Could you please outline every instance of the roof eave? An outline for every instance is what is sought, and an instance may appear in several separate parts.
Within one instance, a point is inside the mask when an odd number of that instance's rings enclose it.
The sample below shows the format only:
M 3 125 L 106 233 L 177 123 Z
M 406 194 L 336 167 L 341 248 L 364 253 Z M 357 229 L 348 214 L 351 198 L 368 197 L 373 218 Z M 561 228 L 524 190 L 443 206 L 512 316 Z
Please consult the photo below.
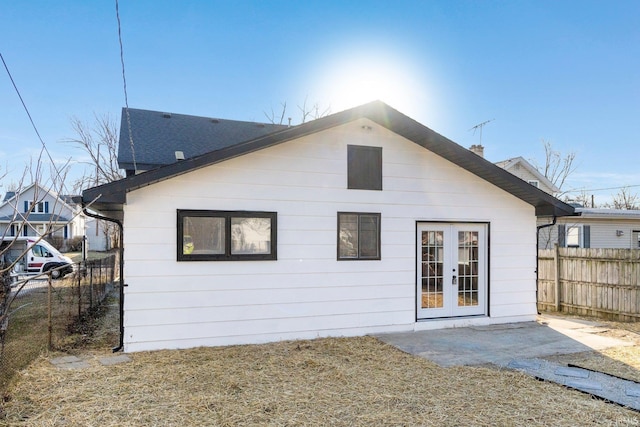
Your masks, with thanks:
M 112 211 L 117 211 L 116 206 L 125 204 L 127 192 L 229 159 L 344 124 L 360 118 L 367 118 L 401 136 L 412 141 L 521 199 L 535 207 L 537 216 L 562 216 L 575 215 L 573 207 L 534 187 L 512 174 L 383 103 L 378 100 L 361 106 L 276 132 L 248 141 L 154 169 L 107 184 L 82 191 L 85 205 L 92 202 L 94 207 L 104 213 L 100 206 L 106 209 L 110 206 Z

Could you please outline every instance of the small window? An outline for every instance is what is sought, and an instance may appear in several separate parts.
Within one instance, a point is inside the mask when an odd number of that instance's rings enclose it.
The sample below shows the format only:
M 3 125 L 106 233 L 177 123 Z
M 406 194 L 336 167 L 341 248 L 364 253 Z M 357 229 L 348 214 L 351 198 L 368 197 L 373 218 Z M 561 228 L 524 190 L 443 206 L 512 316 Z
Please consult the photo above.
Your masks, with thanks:
M 377 260 L 381 259 L 380 252 L 380 223 L 381 215 L 378 213 L 338 213 L 338 260 Z
M 252 260 L 277 260 L 276 245 L 277 214 L 272 212 L 219 211 L 198 210 L 178 210 L 177 239 L 178 244 L 177 253 L 177 261 L 223 261 Z
M 382 190 L 382 147 L 376 147 L 348 145 L 348 189 L 378 190 Z
M 34 245 L 32 249 L 34 256 L 39 257 L 51 257 L 51 255 L 46 248 L 43 247 L 39 245 Z

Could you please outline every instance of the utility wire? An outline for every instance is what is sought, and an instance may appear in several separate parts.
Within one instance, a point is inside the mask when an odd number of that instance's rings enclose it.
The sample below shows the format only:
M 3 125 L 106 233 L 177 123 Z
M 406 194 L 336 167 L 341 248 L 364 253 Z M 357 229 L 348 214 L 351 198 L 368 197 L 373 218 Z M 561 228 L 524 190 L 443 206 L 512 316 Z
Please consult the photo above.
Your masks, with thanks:
M 119 5 L 118 0 L 115 0 L 116 15 L 118 26 L 118 35 L 120 50 L 120 57 L 122 69 L 123 87 L 124 91 L 125 105 L 125 113 L 127 122 L 128 130 L 129 140 L 132 156 L 134 171 L 137 172 L 137 168 L 134 145 L 128 101 L 127 87 L 125 71 L 125 66 L 124 59 L 122 38 L 121 31 L 121 23 L 119 13 Z
M 4 58 L 0 52 L 0 58 L 18 96 L 27 115 L 38 138 L 51 163 L 52 166 L 56 172 L 56 180 L 60 177 L 61 173 L 56 166 L 54 161 L 49 151 L 38 130 L 33 119 L 19 90 L 14 80 L 6 62 Z
M 601 191 L 612 190 L 616 190 L 620 189 L 629 188 L 640 187 L 640 183 L 636 185 L 629 185 L 614 187 L 603 188 L 589 189 L 582 189 L 568 190 L 563 193 L 591 192 Z

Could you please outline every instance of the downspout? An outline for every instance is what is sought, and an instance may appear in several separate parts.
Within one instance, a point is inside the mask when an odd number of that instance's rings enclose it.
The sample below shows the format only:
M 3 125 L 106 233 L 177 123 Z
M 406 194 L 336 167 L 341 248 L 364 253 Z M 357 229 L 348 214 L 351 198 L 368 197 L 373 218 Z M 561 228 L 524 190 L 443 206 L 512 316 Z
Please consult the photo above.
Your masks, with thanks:
M 537 308 L 538 306 L 538 291 L 539 285 L 538 287 L 539 271 L 539 235 L 541 230 L 545 228 L 550 227 L 555 225 L 558 217 L 554 215 L 551 223 L 542 225 L 535 227 L 537 228 L 536 237 L 536 295 L 536 304 L 537 314 L 541 314 Z
M 118 226 L 120 246 L 119 251 L 120 258 L 119 267 L 119 339 L 119 343 L 117 347 L 112 348 L 112 352 L 117 352 L 122 350 L 124 346 L 124 270 L 124 255 L 123 226 L 121 221 L 93 213 L 89 212 L 84 205 L 84 201 L 82 201 L 83 213 L 89 217 L 114 223 Z

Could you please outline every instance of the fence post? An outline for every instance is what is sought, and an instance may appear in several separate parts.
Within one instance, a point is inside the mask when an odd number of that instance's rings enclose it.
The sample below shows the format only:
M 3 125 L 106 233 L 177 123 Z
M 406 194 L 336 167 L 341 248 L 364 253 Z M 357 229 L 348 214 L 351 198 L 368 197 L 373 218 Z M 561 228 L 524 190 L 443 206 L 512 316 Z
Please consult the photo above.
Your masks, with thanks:
M 93 306 L 93 268 L 94 264 L 92 263 L 90 264 L 89 283 L 89 308 L 92 308 Z
M 559 246 L 556 242 L 554 245 L 554 260 L 555 272 L 554 276 L 555 296 L 555 310 L 559 312 L 560 310 L 561 289 L 560 286 L 560 265 Z
M 52 342 L 52 336 L 53 330 L 52 325 L 53 321 L 52 316 L 52 274 L 50 270 L 47 275 L 48 285 L 48 348 L 50 351 L 53 349 Z
M 82 312 L 82 297 L 81 282 L 81 278 L 82 274 L 77 274 L 78 280 L 78 320 L 81 316 Z M 86 265 L 85 263 L 85 267 L 86 269 Z

